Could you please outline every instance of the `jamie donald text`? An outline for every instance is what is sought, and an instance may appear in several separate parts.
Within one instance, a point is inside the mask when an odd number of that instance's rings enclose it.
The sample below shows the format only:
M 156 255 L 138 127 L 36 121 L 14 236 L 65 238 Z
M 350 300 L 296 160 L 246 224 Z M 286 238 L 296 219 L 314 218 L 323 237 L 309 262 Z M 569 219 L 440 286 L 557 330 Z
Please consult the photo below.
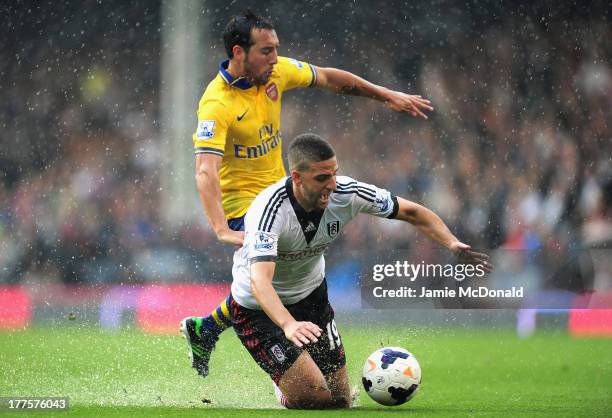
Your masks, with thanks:
M 397 261 L 386 264 L 373 264 L 369 274 L 366 273 L 362 285 L 362 297 L 367 306 L 381 308 L 400 307 L 401 301 L 411 300 L 415 302 L 430 301 L 463 301 L 472 300 L 474 304 L 479 299 L 490 309 L 495 305 L 520 304 L 525 296 L 525 289 L 521 286 L 513 286 L 504 288 L 496 287 L 482 265 L 460 264 L 451 264 L 411 263 L 407 261 Z
M 512 287 L 508 289 L 491 289 L 484 286 L 472 287 L 461 287 L 457 290 L 446 287 L 442 289 L 430 289 L 424 286 L 420 287 L 420 290 L 404 286 L 397 289 L 384 289 L 381 285 L 373 288 L 373 297 L 382 298 L 452 298 L 458 297 L 477 298 L 524 298 L 524 289 L 522 286 L 516 287 Z

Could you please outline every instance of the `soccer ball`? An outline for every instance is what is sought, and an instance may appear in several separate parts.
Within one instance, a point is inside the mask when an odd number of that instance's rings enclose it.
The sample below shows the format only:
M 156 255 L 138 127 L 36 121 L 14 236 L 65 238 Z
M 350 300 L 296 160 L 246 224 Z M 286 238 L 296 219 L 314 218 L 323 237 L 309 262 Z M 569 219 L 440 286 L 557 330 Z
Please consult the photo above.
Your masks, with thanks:
M 421 369 L 419 364 L 414 355 L 402 348 L 394 347 L 386 347 L 373 352 L 366 361 L 363 369 L 362 380 L 363 385 L 367 393 L 374 401 L 387 406 L 400 405 L 408 401 L 416 394 L 421 382 Z

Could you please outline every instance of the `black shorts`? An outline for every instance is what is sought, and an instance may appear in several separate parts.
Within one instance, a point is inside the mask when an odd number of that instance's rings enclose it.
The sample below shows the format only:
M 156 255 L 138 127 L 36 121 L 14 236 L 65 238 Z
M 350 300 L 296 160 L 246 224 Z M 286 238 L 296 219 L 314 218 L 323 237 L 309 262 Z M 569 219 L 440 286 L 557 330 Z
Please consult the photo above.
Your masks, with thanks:
M 308 321 L 317 325 L 322 329 L 322 333 L 317 343 L 308 343 L 301 349 L 285 337 L 283 330 L 272 321 L 263 310 L 256 310 L 248 309 L 240 305 L 230 295 L 230 314 L 234 329 L 243 344 L 260 367 L 278 384 L 282 376 L 291 366 L 305 349 L 325 376 L 340 369 L 346 364 L 344 349 L 334 319 L 334 312 L 328 300 L 326 280 L 320 286 L 304 299 L 295 304 L 285 306 L 297 321 Z

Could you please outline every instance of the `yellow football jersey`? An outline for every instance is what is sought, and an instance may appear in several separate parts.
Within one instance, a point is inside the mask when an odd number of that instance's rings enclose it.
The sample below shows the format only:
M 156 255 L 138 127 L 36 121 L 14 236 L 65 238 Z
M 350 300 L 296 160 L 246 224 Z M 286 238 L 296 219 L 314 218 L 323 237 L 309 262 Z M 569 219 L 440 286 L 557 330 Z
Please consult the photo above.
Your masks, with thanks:
M 245 214 L 252 201 L 262 190 L 286 175 L 281 154 L 282 138 L 280 122 L 281 101 L 283 92 L 292 88 L 314 86 L 316 82 L 316 72 L 313 66 L 307 63 L 279 56 L 267 85 L 263 86 L 253 86 L 244 78 L 235 79 L 227 72 L 228 60 L 222 63 L 218 74 L 207 87 L 199 103 L 198 115 L 198 125 L 193 137 L 195 154 L 211 154 L 223 157 L 220 172 L 220 179 L 222 195 L 222 205 L 228 219 L 241 217 Z

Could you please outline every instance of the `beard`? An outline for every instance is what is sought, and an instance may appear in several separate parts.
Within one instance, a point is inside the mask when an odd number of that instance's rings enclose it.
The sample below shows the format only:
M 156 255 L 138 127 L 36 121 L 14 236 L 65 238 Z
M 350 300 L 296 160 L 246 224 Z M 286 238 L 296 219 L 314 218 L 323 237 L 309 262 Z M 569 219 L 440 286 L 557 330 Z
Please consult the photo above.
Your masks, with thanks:
M 270 78 L 266 73 L 262 76 L 256 76 L 248 72 L 246 76 L 249 81 L 252 85 L 261 86 L 266 85 Z
M 322 211 L 328 206 L 330 193 L 323 192 L 325 191 L 307 190 L 303 189 L 303 195 L 305 199 L 308 203 L 310 207 L 310 210 L 318 211 Z M 328 196 L 326 200 L 322 200 L 322 193 Z
M 251 84 L 256 85 L 266 85 L 270 78 L 270 75 L 267 73 L 262 73 L 264 74 L 257 76 L 259 75 L 254 74 L 248 62 L 245 62 L 245 76 Z

